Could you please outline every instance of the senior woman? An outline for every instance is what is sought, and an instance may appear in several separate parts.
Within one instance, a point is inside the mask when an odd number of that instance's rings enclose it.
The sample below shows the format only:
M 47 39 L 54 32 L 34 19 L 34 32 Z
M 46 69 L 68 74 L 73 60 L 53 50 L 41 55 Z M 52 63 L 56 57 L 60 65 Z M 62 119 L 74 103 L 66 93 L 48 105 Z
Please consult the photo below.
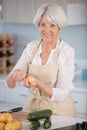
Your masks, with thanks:
M 37 11 L 33 21 L 36 26 L 38 27 L 40 34 L 41 38 L 37 40 L 32 41 L 27 45 L 22 54 L 18 62 L 12 71 L 7 77 L 6 80 L 7 84 L 10 88 L 14 88 L 16 85 L 16 83 L 22 81 L 24 85 L 24 86 L 29 88 L 29 94 L 26 102 L 24 108 L 25 111 L 34 111 L 46 109 L 51 109 L 54 115 L 55 114 L 70 116 L 74 116 L 76 115 L 74 102 L 72 96 L 73 83 L 72 82 L 74 74 L 74 49 L 67 43 L 61 39 L 60 39 L 58 35 L 60 31 L 62 31 L 67 25 L 67 19 L 65 15 L 64 11 L 61 6 L 54 4 L 44 4 Z M 29 83 L 28 80 L 28 75 L 32 75 L 35 79 L 33 83 Z

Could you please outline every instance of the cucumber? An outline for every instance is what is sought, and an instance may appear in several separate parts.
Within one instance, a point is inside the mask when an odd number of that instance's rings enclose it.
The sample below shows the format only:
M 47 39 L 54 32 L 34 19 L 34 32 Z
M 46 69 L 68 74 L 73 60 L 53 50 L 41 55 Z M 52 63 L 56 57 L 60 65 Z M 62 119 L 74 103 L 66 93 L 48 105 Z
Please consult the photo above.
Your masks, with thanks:
M 27 115 L 27 119 L 30 121 L 36 121 L 40 119 L 47 118 L 48 118 L 52 115 L 52 111 L 49 109 L 45 109 L 43 110 L 42 110 L 30 113 Z
M 30 125 L 29 126 L 30 130 L 37 130 L 40 126 L 40 122 L 38 121 L 32 121 Z
M 47 129 L 51 127 L 51 122 L 49 118 L 47 118 L 44 122 L 43 126 L 46 130 Z

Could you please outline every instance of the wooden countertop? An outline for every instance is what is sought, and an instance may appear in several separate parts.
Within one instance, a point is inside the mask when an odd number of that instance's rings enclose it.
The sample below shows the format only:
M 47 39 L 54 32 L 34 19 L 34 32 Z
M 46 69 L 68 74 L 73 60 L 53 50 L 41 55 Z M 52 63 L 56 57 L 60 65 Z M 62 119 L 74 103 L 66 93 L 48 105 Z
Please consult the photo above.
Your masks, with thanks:
M 18 111 L 20 112 L 13 112 L 12 114 L 13 118 L 15 118 L 23 122 L 29 122 L 26 117 L 27 117 L 28 113 L 29 112 Z

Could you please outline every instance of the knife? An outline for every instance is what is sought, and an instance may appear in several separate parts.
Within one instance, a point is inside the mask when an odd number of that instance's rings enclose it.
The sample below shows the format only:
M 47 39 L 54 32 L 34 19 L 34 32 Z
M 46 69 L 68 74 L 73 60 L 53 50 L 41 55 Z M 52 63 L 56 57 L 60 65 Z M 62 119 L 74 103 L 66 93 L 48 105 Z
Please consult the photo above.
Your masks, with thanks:
M 16 107 L 18 108 L 14 108 L 7 111 L 4 111 L 0 112 L 0 113 L 4 113 L 8 112 L 11 113 L 20 111 L 24 108 L 20 107 Z

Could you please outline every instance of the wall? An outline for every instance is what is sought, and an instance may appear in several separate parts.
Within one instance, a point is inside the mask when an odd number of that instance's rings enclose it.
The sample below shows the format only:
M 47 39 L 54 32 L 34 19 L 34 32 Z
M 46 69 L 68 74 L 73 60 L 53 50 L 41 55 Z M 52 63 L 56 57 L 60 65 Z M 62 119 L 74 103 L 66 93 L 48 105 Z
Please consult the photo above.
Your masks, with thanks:
M 0 32 L 2 32 L 2 23 L 0 23 Z
M 78 65 L 79 63 L 81 67 L 86 66 L 87 66 L 87 49 L 86 51 L 87 45 L 87 35 L 86 37 L 87 31 L 87 25 L 76 25 L 74 26 L 69 26 L 66 28 L 59 34 L 61 38 L 62 38 L 72 46 L 75 50 L 75 61 Z M 15 56 L 14 64 L 15 63 L 16 63 L 20 56 L 26 44 L 31 41 L 39 38 L 40 37 L 37 27 L 33 26 L 35 25 L 29 24 L 9 24 L 3 23 L 2 25 L 2 29 L 4 33 L 13 33 L 14 37 L 15 51 L 14 50 Z
M 75 50 L 75 61 L 77 65 L 78 63 L 79 67 L 83 68 L 87 68 L 87 48 L 86 50 L 87 46 L 87 35 L 86 37 L 87 31 L 87 25 L 77 25 L 73 26 L 67 26 L 69 27 L 65 29 L 60 35 L 60 36 L 68 42 Z
M 39 33 L 37 29 L 34 25 L 26 24 L 3 24 L 3 28 L 2 26 L 3 30 L 3 33 L 12 33 L 14 36 L 14 42 L 15 46 L 14 53 L 15 54 L 14 63 L 15 64 L 19 58 L 23 50 L 27 44 L 29 42 L 35 39 L 39 38 Z

